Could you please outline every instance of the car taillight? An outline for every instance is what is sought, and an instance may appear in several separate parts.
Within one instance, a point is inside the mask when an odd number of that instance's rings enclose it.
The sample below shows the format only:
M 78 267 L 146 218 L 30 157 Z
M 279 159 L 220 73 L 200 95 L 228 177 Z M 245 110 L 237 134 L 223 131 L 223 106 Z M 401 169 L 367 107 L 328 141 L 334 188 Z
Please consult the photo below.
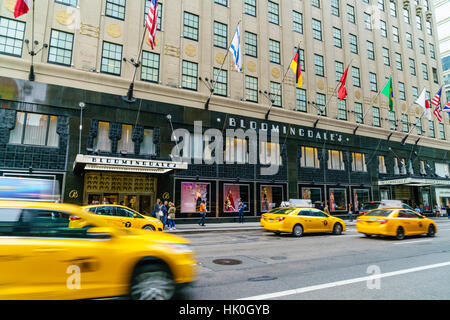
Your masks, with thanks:
M 284 218 L 286 217 L 278 217 L 274 220 L 276 220 L 280 222 L 286 219 Z
M 356 222 L 360 222 L 362 220 L 358 218 L 357 217 Z
M 383 220 L 379 220 L 377 221 L 381 224 L 384 224 L 388 222 L 388 220 L 386 219 L 381 219 Z
M 71 221 L 80 220 L 81 220 L 81 218 L 77 216 L 71 216 L 70 219 Z

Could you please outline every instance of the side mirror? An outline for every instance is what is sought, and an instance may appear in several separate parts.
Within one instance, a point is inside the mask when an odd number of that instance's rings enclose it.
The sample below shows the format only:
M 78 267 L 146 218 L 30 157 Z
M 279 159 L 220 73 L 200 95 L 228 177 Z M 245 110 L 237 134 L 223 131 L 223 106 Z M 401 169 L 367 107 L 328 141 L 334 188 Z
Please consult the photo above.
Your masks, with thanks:
M 93 228 L 89 228 L 86 232 L 86 234 L 88 238 L 99 239 L 111 239 L 112 237 L 113 232 L 111 228 L 103 227 L 91 227 Z

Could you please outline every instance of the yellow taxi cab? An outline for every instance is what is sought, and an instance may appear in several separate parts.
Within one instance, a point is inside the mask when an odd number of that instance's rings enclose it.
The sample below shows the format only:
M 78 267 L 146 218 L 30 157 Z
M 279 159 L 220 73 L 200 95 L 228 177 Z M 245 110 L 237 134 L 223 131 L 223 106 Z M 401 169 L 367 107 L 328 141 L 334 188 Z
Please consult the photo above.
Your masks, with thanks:
M 196 261 L 188 240 L 170 234 L 150 232 L 142 230 L 112 227 L 104 221 L 74 205 L 36 202 L 10 201 L 0 201 L 0 299 L 22 300 L 77 299 L 103 298 L 124 296 L 133 299 L 170 299 L 180 290 L 194 281 L 196 276 Z M 69 226 L 71 220 L 78 217 L 84 220 L 83 227 Z
M 141 229 L 153 231 L 163 231 L 164 226 L 160 220 L 152 217 L 145 216 L 127 207 L 119 205 L 108 205 L 94 205 L 86 206 L 82 207 L 83 210 L 97 215 L 101 219 L 111 224 L 111 225 L 120 227 Z
M 357 232 L 362 233 L 369 237 L 373 235 L 386 236 L 393 236 L 400 240 L 407 236 L 425 234 L 433 238 L 437 231 L 436 223 L 431 219 L 425 217 L 412 210 L 400 208 L 384 208 L 382 209 L 376 209 L 368 212 L 362 216 L 358 217 L 356 221 L 356 226 Z
M 271 231 L 277 234 L 284 233 L 292 233 L 295 237 L 300 237 L 305 233 L 312 233 L 331 232 L 334 234 L 339 235 L 347 229 L 344 222 L 341 218 L 334 217 L 320 210 L 309 207 L 304 208 L 292 207 L 287 207 L 262 214 L 261 219 L 261 224 L 265 230 Z
M 263 228 L 265 226 L 266 220 L 265 218 L 264 220 L 264 214 L 263 214 L 260 219 L 260 224 Z M 282 208 L 275 208 L 265 213 L 266 215 L 269 214 L 274 213 L 281 209 Z

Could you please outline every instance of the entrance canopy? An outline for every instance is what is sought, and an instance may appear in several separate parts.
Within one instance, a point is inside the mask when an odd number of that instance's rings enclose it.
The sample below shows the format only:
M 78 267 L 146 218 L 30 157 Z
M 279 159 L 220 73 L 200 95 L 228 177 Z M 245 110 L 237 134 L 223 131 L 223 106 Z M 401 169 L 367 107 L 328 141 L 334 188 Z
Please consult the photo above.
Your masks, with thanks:
M 84 155 L 78 154 L 74 163 L 73 169 L 76 170 L 82 169 L 92 171 L 105 171 L 120 172 L 141 173 L 164 174 L 173 170 L 186 170 L 189 164 L 182 162 L 178 162 L 154 160 L 123 158 L 110 157 L 90 155 Z
M 420 178 L 415 178 L 407 177 L 409 178 L 392 179 L 386 180 L 382 180 L 378 181 L 378 185 L 381 186 L 399 185 L 410 186 L 437 186 L 435 187 L 444 186 L 449 186 L 450 188 L 450 179 L 442 179 Z

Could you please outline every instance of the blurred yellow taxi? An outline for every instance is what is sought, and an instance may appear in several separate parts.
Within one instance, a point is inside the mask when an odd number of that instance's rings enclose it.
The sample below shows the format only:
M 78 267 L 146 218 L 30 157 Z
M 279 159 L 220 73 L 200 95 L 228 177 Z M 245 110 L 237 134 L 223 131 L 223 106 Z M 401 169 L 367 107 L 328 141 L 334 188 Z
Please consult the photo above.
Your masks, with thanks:
M 266 221 L 265 217 L 266 217 L 265 215 L 269 214 L 274 213 L 281 209 L 282 208 L 275 208 L 271 210 L 262 215 L 261 216 L 260 220 L 260 224 L 263 228 L 265 225 Z
M 305 233 L 312 233 L 331 232 L 334 234 L 339 235 L 347 229 L 344 222 L 341 218 L 334 217 L 318 209 L 308 207 L 306 208 L 288 207 L 286 208 L 280 208 L 271 212 L 265 213 L 261 216 L 261 224 L 265 230 L 271 231 L 277 234 L 284 233 L 292 233 L 295 237 L 300 237 Z
M 133 299 L 170 299 L 180 290 L 196 279 L 196 260 L 187 240 L 170 234 L 150 232 L 136 229 L 114 228 L 95 215 L 89 214 L 76 205 L 35 202 L 0 201 L 0 299 L 24 299 L 28 300 L 45 299 L 82 299 L 116 297 L 123 296 Z M 84 220 L 83 227 L 69 226 L 72 218 Z
M 111 224 L 111 225 L 120 227 L 141 229 L 153 231 L 163 231 L 163 226 L 162 222 L 158 219 L 151 217 L 145 216 L 127 207 L 118 205 L 93 205 L 81 207 L 82 209 L 90 213 L 96 214 L 101 219 Z
M 414 211 L 400 208 L 387 208 L 385 209 L 376 209 L 368 212 L 362 216 L 358 217 L 356 221 L 356 226 L 357 232 L 362 233 L 369 237 L 373 235 L 386 236 L 393 236 L 400 240 L 402 240 L 406 236 L 426 234 L 432 238 L 438 230 L 436 224 L 433 220 L 421 215 Z

